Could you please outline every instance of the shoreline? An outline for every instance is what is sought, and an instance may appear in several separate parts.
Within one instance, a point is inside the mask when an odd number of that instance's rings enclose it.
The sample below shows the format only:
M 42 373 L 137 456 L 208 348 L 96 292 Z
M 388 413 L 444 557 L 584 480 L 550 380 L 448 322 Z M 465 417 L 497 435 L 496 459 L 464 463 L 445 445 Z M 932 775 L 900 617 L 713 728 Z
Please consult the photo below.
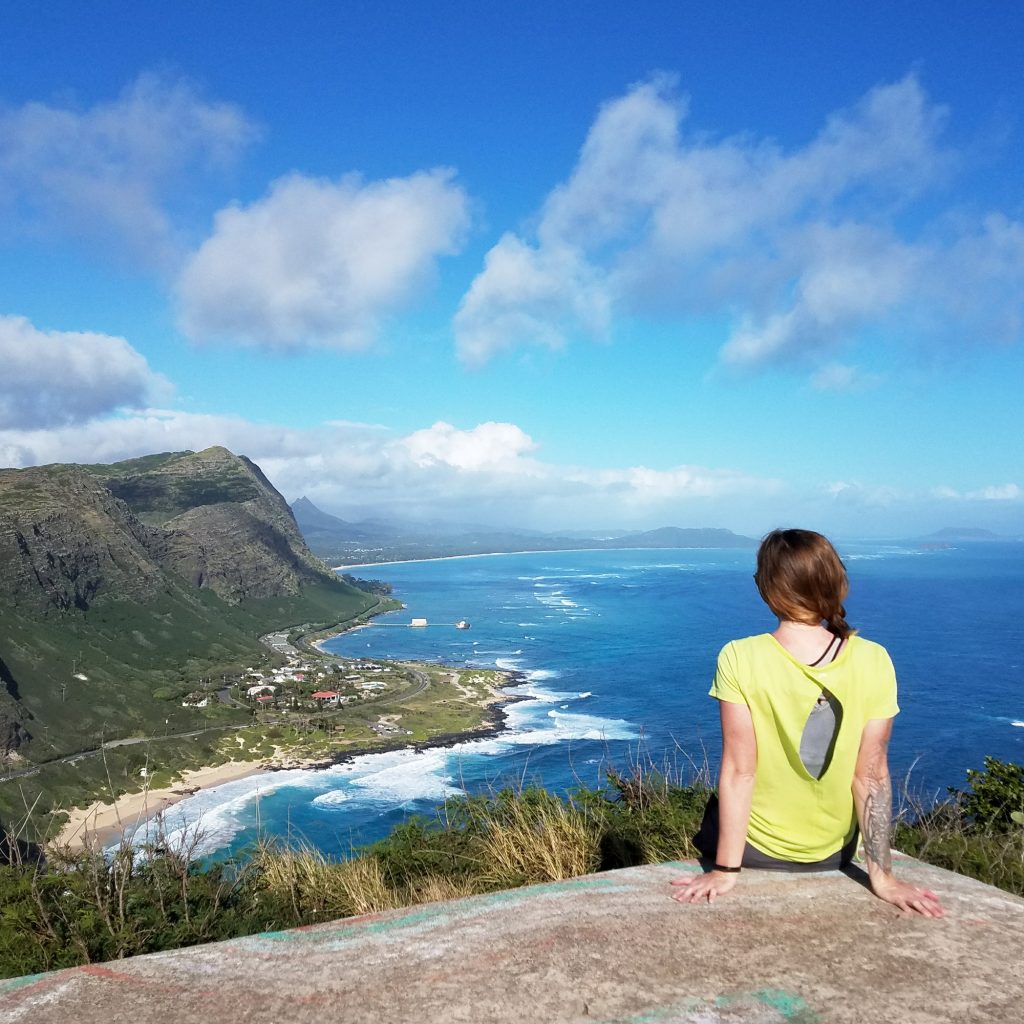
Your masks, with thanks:
M 357 563 L 331 567 L 333 572 L 340 572 L 356 568 L 371 568 L 377 566 L 395 565 L 477 558 L 496 557 L 521 554 L 556 554 L 563 553 L 612 550 L 604 548 L 580 547 L 582 548 L 569 548 L 482 552 L 478 552 L 455 555 L 439 556 L 432 556 L 414 559 L 403 559 L 364 563 Z M 614 550 L 650 550 L 641 548 L 623 548 Z
M 413 750 L 417 753 L 499 735 L 507 728 L 506 706 L 531 698 L 527 696 L 500 692 L 506 688 L 524 684 L 527 680 L 520 672 L 505 672 L 508 681 L 495 694 L 495 699 L 483 707 L 484 717 L 480 726 L 460 732 L 441 733 L 427 739 L 416 741 L 401 740 L 337 751 L 322 757 L 291 756 L 287 750 L 276 749 L 273 755 L 260 761 L 234 761 L 183 771 L 181 779 L 166 787 L 123 794 L 113 801 L 95 801 L 86 808 L 73 807 L 67 810 L 69 818 L 49 845 L 74 851 L 102 850 L 168 809 L 200 791 L 209 791 L 225 784 L 254 776 L 299 769 L 318 771 L 353 762 L 360 757 L 402 750 Z
M 309 770 L 325 770 L 329 768 L 350 763 L 360 757 L 403 750 L 413 750 L 418 753 L 433 749 L 450 747 L 459 743 L 494 737 L 501 734 L 507 727 L 506 706 L 531 699 L 526 695 L 500 694 L 484 708 L 484 722 L 477 727 L 460 732 L 440 733 L 425 740 L 399 740 L 374 746 L 339 750 L 325 757 L 310 760 L 297 764 L 272 764 L 261 770 L 268 774 L 300 767 Z M 505 686 L 523 685 L 527 680 L 518 673 L 509 673 L 511 678 Z
M 155 789 L 147 787 L 140 791 L 123 794 L 112 801 L 97 800 L 85 808 L 73 807 L 68 809 L 69 819 L 50 844 L 77 850 L 95 848 L 102 849 L 135 828 L 197 792 L 272 770 L 271 766 L 264 761 L 229 761 L 197 769 L 184 769 L 181 779 L 166 787 Z
M 580 547 L 566 548 L 526 549 L 510 551 L 472 552 L 455 555 L 441 555 L 410 559 L 389 559 L 385 561 L 356 563 L 330 567 L 333 572 L 342 572 L 351 569 L 360 569 L 384 566 L 477 558 L 496 557 L 525 554 L 547 554 L 554 555 L 568 553 L 626 551 L 756 551 L 756 542 L 749 546 L 741 545 L 724 547 L 704 546 L 659 547 L 655 546 Z

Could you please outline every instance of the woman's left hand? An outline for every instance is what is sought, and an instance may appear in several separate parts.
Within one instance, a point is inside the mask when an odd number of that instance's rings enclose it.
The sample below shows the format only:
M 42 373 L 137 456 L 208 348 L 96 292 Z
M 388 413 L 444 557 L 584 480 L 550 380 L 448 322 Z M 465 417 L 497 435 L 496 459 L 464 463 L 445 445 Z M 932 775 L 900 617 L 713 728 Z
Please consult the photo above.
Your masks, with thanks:
M 671 898 L 681 903 L 697 903 L 705 900 L 712 904 L 718 896 L 726 894 L 735 887 L 738 880 L 738 873 L 713 871 L 705 873 L 672 879 L 669 884 L 677 888 L 671 894 Z
M 930 890 L 920 888 L 909 883 L 901 881 L 889 875 L 872 881 L 872 890 L 881 899 L 909 913 L 916 913 L 926 917 L 939 918 L 945 916 L 945 910 L 940 904 L 938 896 Z

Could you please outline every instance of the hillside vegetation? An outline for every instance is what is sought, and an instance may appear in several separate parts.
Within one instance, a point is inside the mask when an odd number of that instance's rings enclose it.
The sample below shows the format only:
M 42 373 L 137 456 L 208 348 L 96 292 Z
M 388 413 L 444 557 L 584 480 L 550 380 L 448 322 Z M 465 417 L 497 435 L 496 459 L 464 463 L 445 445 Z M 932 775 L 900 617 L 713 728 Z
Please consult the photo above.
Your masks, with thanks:
M 270 657 L 258 638 L 271 630 L 300 624 L 325 625 L 350 620 L 380 604 L 379 598 L 341 581 L 307 548 L 286 502 L 253 463 L 220 447 L 200 452 L 166 453 L 106 466 L 56 465 L 0 472 L 0 756 L 10 770 L 72 754 L 118 737 L 164 733 L 246 719 L 245 710 L 223 706 L 200 710 L 180 707 L 180 698 L 204 680 L 210 688 L 222 674 Z M 10 786 L 0 787 L 0 812 L 6 808 Z
M 534 787 L 448 801 L 432 818 L 416 818 L 395 829 L 387 838 L 337 861 L 296 840 L 261 840 L 237 862 L 199 865 L 189 857 L 200 837 L 194 833 L 173 849 L 158 835 L 149 851 L 139 852 L 126 843 L 111 857 L 49 849 L 50 865 L 33 860 L 34 851 L 9 842 L 13 863 L 0 871 L 0 978 L 313 923 L 530 884 L 558 881 L 593 872 L 695 856 L 692 841 L 710 790 L 706 780 L 673 781 L 661 774 L 635 768 L 627 774 L 609 773 L 607 787 L 559 796 Z M 952 793 L 949 802 L 906 817 L 898 826 L 894 845 L 921 858 L 1024 896 L 1024 767 L 987 759 L 984 771 L 968 772 L 969 791 Z

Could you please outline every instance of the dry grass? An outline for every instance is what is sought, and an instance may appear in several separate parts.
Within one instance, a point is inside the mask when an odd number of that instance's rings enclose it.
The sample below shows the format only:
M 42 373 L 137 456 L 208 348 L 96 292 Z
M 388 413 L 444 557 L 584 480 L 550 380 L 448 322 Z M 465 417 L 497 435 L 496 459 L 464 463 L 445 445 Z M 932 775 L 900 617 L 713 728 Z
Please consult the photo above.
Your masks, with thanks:
M 274 897 L 291 905 L 297 919 L 303 919 L 311 912 L 323 918 L 352 916 L 383 911 L 405 905 L 405 896 L 389 883 L 378 860 L 371 856 L 363 856 L 340 862 L 330 860 L 319 851 L 307 844 L 281 846 L 269 840 L 262 840 L 247 868 L 258 875 L 262 889 L 269 891 Z
M 469 878 L 457 878 L 435 874 L 431 874 L 411 884 L 406 890 L 409 904 L 440 902 L 473 895 L 480 891 L 481 887 Z
M 518 798 L 507 802 L 487 822 L 482 844 L 484 875 L 488 880 L 500 885 L 521 885 L 563 880 L 597 871 L 600 864 L 600 824 L 585 812 L 570 804 L 555 800 L 534 803 Z

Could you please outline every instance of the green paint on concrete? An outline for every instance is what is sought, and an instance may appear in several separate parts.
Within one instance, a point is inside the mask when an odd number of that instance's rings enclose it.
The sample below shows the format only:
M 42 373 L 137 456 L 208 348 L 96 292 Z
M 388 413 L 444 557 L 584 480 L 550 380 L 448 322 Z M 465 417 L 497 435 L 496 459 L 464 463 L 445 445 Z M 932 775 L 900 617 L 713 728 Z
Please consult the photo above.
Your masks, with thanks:
M 712 1001 L 691 997 L 682 1002 L 624 1018 L 617 1018 L 604 1024 L 712 1024 L 721 1017 L 716 1011 L 728 1011 L 728 1016 L 720 1019 L 736 1020 L 735 1010 L 746 1010 L 757 1024 L 821 1024 L 821 1018 L 800 996 L 777 989 L 766 989 L 719 996 Z M 767 1011 L 771 1015 L 766 1017 L 763 1011 Z
M 918 1018 L 938 1024 L 960 1024 L 973 1013 L 994 1024 L 1020 1024 L 1024 978 L 1009 952 L 1024 945 L 1024 900 L 937 868 L 907 862 L 908 871 L 941 894 L 948 916 L 940 922 L 911 918 L 881 903 L 854 879 L 837 872 L 801 875 L 752 870 L 729 897 L 713 907 L 683 907 L 667 897 L 672 876 L 700 870 L 695 864 L 649 866 L 522 890 L 495 893 L 319 925 L 292 933 L 278 933 L 119 961 L 112 965 L 0 982 L 0 1018 L 35 1024 L 104 1024 L 123 1019 L 191 1024 L 320 1024 L 339 1015 L 351 1024 L 406 1024 L 410 1021 L 458 1020 L 490 1024 L 581 1024 L 582 1020 L 622 1024 L 857 1024 L 905 1020 L 910 1006 Z
M 767 989 L 753 992 L 749 994 L 763 1005 L 778 1010 L 783 1020 L 792 1024 L 818 1024 L 821 1018 L 800 996 L 780 990 Z M 728 997 L 719 997 L 723 999 Z
M 495 903 L 503 905 L 512 902 L 520 902 L 531 898 L 530 894 L 544 896 L 574 893 L 582 889 L 604 892 L 622 892 L 628 887 L 605 878 L 592 876 L 558 882 L 552 882 L 530 887 L 502 891 L 470 898 L 470 903 L 480 904 Z
M 44 978 L 51 977 L 54 972 L 44 972 L 20 977 L 0 980 L 0 995 L 6 994 L 32 984 Z
M 446 915 L 450 916 L 452 910 L 446 905 L 434 905 L 396 918 L 381 919 L 376 917 L 370 920 L 344 919 L 332 926 L 312 929 L 279 931 L 263 933 L 239 940 L 238 945 L 257 945 L 264 941 L 289 943 L 322 942 L 327 936 L 337 933 L 346 933 L 353 939 L 366 934 L 385 931 L 400 927 L 425 923 Z
M 598 877 L 588 877 L 477 896 L 458 903 L 435 904 L 395 917 L 375 917 L 369 920 L 343 919 L 330 926 L 262 933 L 237 940 L 232 944 L 243 947 L 259 946 L 262 942 L 295 944 L 311 943 L 341 947 L 369 934 L 389 932 L 395 929 L 405 928 L 469 917 L 476 911 L 507 906 L 523 902 L 562 896 L 585 890 L 610 893 L 623 891 L 625 887 L 621 884 Z

